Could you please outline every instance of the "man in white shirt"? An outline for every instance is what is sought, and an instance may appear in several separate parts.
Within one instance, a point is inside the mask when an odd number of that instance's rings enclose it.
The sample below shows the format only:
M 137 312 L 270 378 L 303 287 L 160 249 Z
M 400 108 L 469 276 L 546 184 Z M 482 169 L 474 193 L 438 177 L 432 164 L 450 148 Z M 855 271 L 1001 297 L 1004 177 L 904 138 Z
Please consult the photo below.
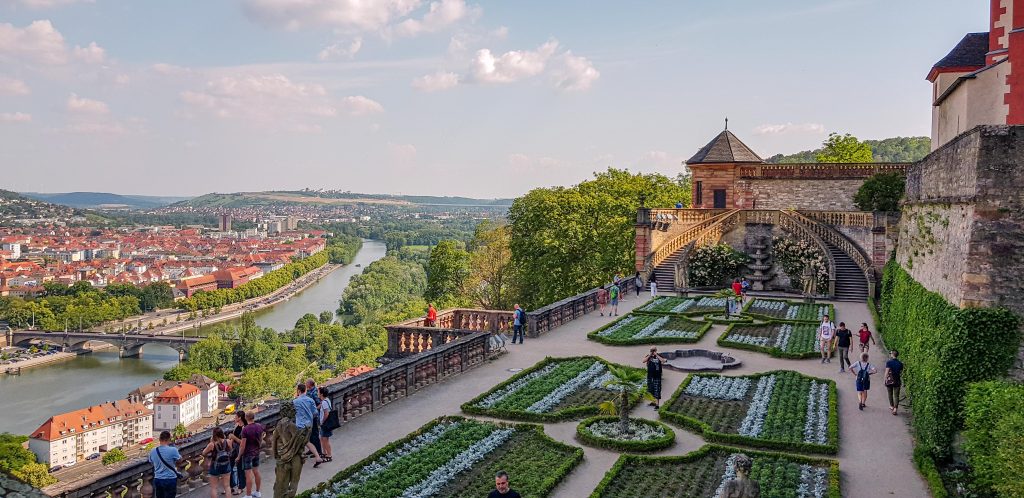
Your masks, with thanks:
M 823 315 L 822 321 L 817 330 L 817 338 L 819 343 L 822 359 L 822 363 L 830 363 L 830 359 L 832 350 L 832 344 L 836 336 L 835 334 L 836 328 L 835 324 L 830 319 L 828 315 Z

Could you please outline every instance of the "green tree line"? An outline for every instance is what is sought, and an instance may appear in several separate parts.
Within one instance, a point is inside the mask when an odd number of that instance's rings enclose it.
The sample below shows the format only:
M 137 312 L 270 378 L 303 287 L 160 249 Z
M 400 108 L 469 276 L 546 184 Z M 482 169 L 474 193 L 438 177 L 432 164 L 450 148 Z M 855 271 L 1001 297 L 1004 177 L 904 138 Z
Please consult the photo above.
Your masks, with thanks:
M 173 296 L 170 286 L 165 282 L 159 282 L 140 287 L 129 284 L 111 284 L 103 288 L 95 288 L 88 282 L 80 281 L 70 286 L 52 282 L 44 283 L 44 296 L 32 298 L 10 297 L 0 298 L 0 316 L 15 328 L 26 328 L 34 324 L 37 329 L 56 331 L 65 329 L 91 328 L 111 321 L 122 320 L 152 309 L 172 307 Z

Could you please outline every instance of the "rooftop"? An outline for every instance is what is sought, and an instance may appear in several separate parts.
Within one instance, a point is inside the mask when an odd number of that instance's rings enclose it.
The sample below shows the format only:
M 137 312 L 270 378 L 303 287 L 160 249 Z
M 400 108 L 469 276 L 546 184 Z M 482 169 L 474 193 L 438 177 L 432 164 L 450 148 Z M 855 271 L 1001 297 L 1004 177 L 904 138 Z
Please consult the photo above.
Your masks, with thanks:
M 126 400 L 117 400 L 112 402 L 105 403 L 54 416 L 47 420 L 38 428 L 30 434 L 30 438 L 52 441 L 76 434 L 85 432 L 126 419 L 152 414 L 152 410 L 147 409 L 141 403 L 133 403 Z
M 728 130 L 724 130 L 696 153 L 693 157 L 686 161 L 686 165 L 703 164 L 740 163 L 764 163 L 763 159 Z
M 933 66 L 927 78 L 929 81 L 933 81 L 939 72 L 963 72 L 976 70 L 986 65 L 986 55 L 989 49 L 989 32 L 978 32 L 976 33 L 969 33 L 944 57 Z

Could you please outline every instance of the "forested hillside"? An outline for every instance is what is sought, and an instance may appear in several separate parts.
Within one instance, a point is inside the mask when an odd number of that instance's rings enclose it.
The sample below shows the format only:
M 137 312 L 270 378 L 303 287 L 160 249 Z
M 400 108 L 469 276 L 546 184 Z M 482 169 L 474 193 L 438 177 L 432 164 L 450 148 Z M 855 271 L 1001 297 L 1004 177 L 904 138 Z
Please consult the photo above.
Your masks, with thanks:
M 921 159 L 930 152 L 930 137 L 894 137 L 881 140 L 863 140 L 862 142 L 870 146 L 872 151 L 872 158 L 874 162 L 913 162 Z M 770 163 L 810 163 L 817 162 L 816 157 L 823 149 L 819 149 L 798 152 L 790 155 L 777 154 L 765 160 Z

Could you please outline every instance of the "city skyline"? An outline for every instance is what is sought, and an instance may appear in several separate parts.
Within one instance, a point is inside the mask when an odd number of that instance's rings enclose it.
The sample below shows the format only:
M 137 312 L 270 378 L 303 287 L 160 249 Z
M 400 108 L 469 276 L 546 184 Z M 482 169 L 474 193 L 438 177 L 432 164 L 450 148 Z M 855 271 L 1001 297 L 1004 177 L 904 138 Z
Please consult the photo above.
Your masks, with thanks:
M 931 91 L 924 74 L 964 32 L 985 30 L 986 14 L 968 3 L 835 1 L 809 7 L 794 1 L 730 6 L 663 3 L 618 10 L 576 2 L 555 5 L 452 0 L 375 2 L 368 7 L 344 0 L 308 4 L 289 0 L 244 0 L 218 3 L 182 2 L 167 5 L 75 0 L 3 0 L 0 7 L 0 160 L 5 166 L 4 189 L 43 192 L 95 191 L 145 195 L 178 195 L 311 187 L 380 193 L 514 197 L 533 187 L 576 183 L 609 166 L 675 175 L 681 163 L 730 121 L 730 128 L 762 156 L 815 148 L 830 131 L 849 132 L 864 139 L 929 135 Z

